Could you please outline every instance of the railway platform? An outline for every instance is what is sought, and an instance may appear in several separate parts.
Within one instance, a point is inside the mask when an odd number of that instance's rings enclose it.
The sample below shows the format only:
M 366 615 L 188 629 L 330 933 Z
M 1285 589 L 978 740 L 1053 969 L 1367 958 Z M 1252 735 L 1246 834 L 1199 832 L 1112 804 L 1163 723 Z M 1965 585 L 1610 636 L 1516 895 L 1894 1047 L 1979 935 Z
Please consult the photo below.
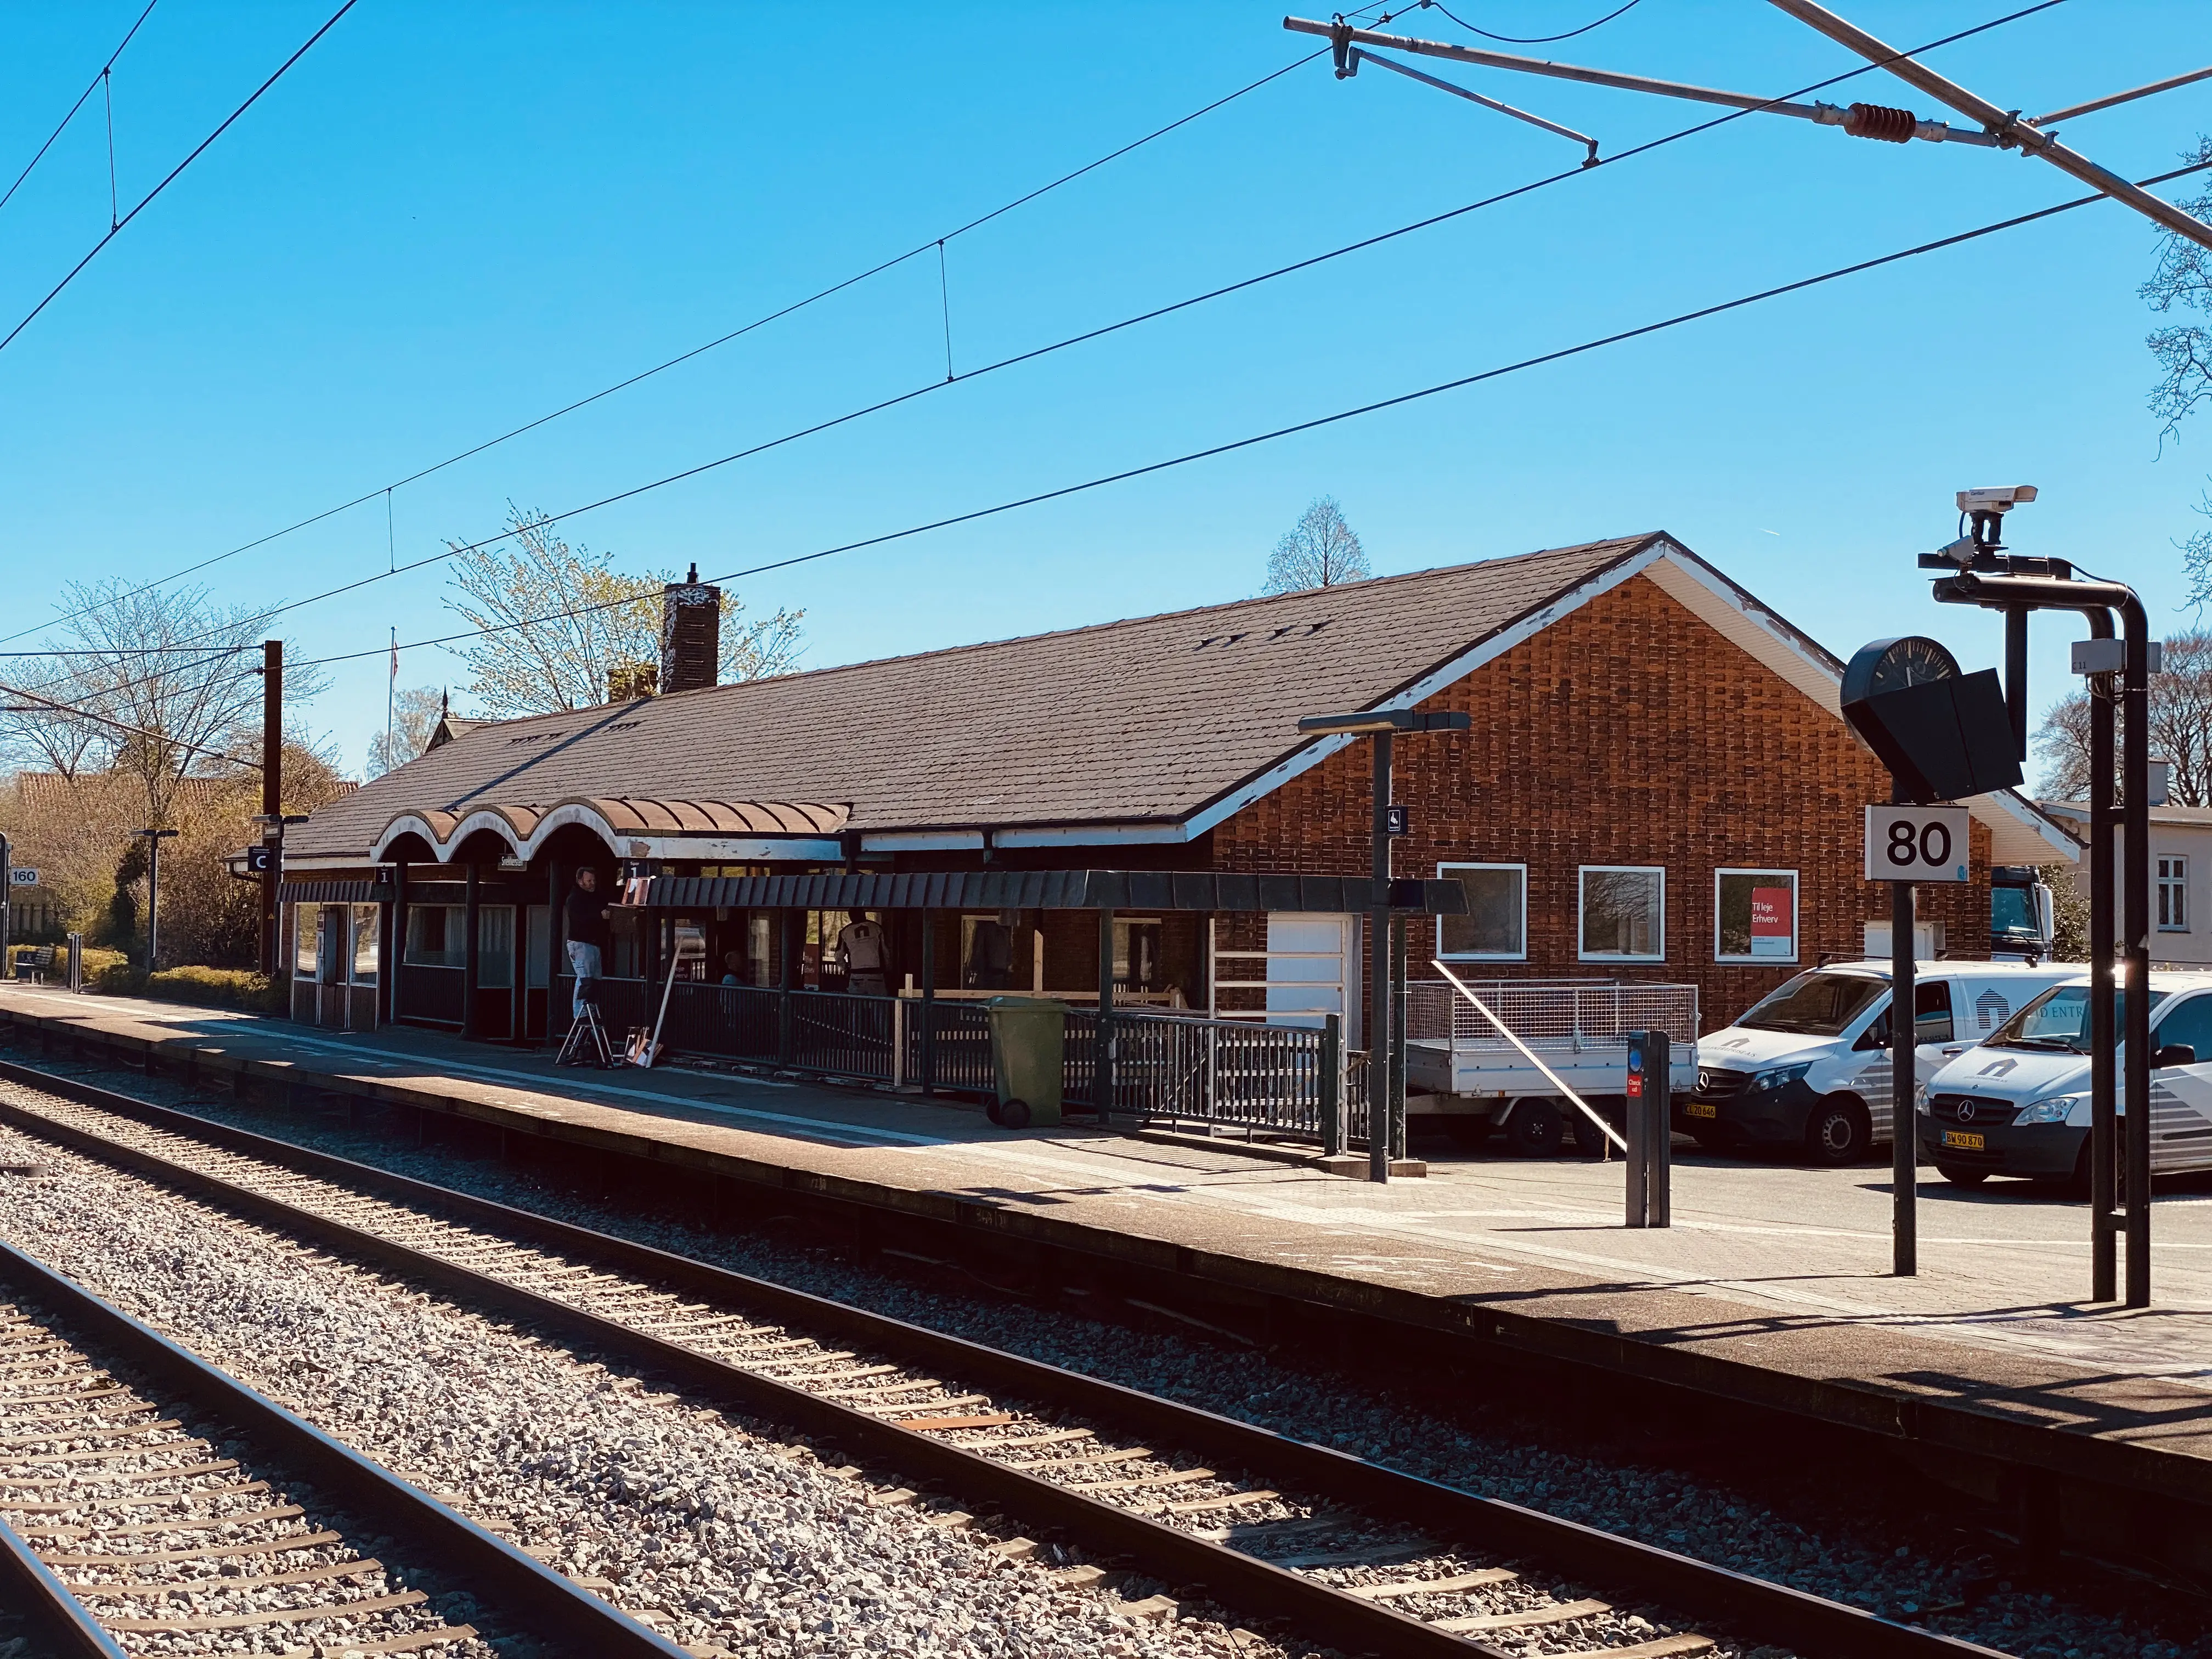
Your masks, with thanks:
M 2182 1177 L 2154 1196 L 2154 1307 L 2134 1311 L 2088 1306 L 2086 1212 L 2079 1204 L 2007 1183 L 1959 1189 L 1923 1172 L 1919 1276 L 1889 1276 L 1888 1170 L 1869 1165 L 1829 1171 L 1678 1153 L 1671 1229 L 1624 1230 L 1620 1164 L 1476 1156 L 1431 1163 L 1429 1178 L 1376 1188 L 1229 1142 L 1141 1138 L 1079 1124 L 1009 1133 L 974 1108 L 781 1078 L 687 1070 L 557 1071 L 544 1053 L 472 1043 L 410 1027 L 351 1036 L 251 1015 L 12 985 L 0 988 L 0 1054 L 33 1066 L 76 1054 L 280 1100 L 372 1099 L 705 1178 L 732 1204 L 828 1206 L 867 1218 L 885 1243 L 903 1226 L 916 1252 L 959 1238 L 1168 1287 L 1178 1305 L 1323 1312 L 1417 1334 L 1468 1359 L 1599 1376 L 1873 1439 L 1949 1483 L 2020 1508 L 2026 1527 L 2162 1526 L 2160 1566 L 2212 1583 L 2212 1178 Z

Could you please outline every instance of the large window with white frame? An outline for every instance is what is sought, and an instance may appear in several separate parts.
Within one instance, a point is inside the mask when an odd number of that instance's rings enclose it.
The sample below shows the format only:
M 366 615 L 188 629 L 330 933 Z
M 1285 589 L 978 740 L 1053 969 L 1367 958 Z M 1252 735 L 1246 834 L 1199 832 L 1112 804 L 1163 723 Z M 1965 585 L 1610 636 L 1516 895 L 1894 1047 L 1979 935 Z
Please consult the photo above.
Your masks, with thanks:
M 1797 961 L 1797 872 L 1790 870 L 1723 868 L 1715 872 L 1715 961 L 1721 963 L 1787 963 Z
M 2157 859 L 2157 927 L 2161 932 L 2190 932 L 2186 895 L 2187 859 L 2180 856 L 2161 856 Z
M 1579 872 L 1578 914 L 1579 958 L 1587 961 L 1664 961 L 1665 953 L 1665 871 L 1659 866 L 1581 866 Z
M 1439 879 L 1455 881 L 1468 896 L 1468 915 L 1438 916 L 1438 955 L 1447 960 L 1525 960 L 1527 956 L 1527 866 L 1521 864 L 1466 863 L 1446 862 L 1437 866 Z

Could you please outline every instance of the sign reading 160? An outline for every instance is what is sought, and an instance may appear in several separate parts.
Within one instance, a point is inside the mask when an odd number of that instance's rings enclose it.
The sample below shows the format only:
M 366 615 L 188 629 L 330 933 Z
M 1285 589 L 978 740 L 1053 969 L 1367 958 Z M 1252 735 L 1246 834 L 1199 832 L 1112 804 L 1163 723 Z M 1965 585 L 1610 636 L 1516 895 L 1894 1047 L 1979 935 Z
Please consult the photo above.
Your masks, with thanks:
M 1868 880 L 1965 883 L 1968 878 L 1969 813 L 1966 808 L 1953 806 L 1869 805 L 1866 810 L 1865 877 Z

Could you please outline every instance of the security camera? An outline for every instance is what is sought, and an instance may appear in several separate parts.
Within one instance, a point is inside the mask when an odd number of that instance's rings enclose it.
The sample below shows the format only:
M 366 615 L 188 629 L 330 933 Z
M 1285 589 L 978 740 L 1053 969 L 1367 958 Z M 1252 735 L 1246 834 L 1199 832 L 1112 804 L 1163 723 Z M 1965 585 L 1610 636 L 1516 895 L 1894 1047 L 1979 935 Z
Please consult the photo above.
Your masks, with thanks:
M 2015 506 L 2033 502 L 2038 498 L 2038 489 L 2031 484 L 2002 487 L 1989 487 L 1965 489 L 1956 492 L 1956 505 L 1960 512 L 1972 514 L 2002 514 Z

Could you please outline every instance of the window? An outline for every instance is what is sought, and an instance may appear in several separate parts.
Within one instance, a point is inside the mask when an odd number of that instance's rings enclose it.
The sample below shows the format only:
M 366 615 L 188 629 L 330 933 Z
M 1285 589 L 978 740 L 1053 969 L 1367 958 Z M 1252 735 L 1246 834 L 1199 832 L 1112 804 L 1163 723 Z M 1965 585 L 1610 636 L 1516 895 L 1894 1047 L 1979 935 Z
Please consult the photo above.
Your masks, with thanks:
M 2189 932 L 2186 900 L 2186 859 L 2183 857 L 2160 857 L 2157 859 L 2157 926 L 2160 931 Z
M 1774 991 L 1735 1023 L 1741 1027 L 1808 1036 L 1832 1037 L 1840 1036 L 1877 998 L 1887 994 L 1887 981 L 1869 975 L 1815 970 L 1797 975 Z
M 1468 912 L 1465 916 L 1440 916 L 1437 921 L 1439 956 L 1451 959 L 1526 959 L 1526 866 L 1521 864 L 1439 864 L 1438 878 L 1455 880 L 1467 894 Z
M 1146 992 L 1159 988 L 1165 983 L 1162 966 L 1162 927 L 1158 919 L 1116 919 L 1114 924 L 1114 981 L 1116 988 Z
M 404 963 L 413 966 L 458 968 L 465 965 L 465 908 L 460 906 L 417 905 L 409 907 Z
M 2191 1046 L 2200 1062 L 2212 1062 L 2212 997 L 2197 995 L 2165 1012 L 2150 1037 L 2152 1053 L 2166 1045 L 2178 1044 Z
M 352 906 L 353 946 L 350 977 L 354 985 L 374 986 L 377 981 L 380 915 L 379 906 L 368 903 Z
M 321 906 L 302 903 L 294 906 L 295 956 L 294 975 L 303 980 L 313 980 L 315 976 L 319 943 L 319 928 L 321 915 Z
M 1954 1041 L 1954 1025 L 1949 984 L 1942 981 L 1915 981 L 1915 1042 L 1921 1046 L 1938 1044 Z M 1856 1050 L 1886 1049 L 1891 1045 L 1890 1012 L 1886 1009 L 1853 1045 Z
M 510 905 L 480 905 L 478 912 L 478 988 L 489 989 L 511 989 L 514 981 L 514 908 Z
M 1662 868 L 1635 866 L 1583 866 L 1580 871 L 1580 956 L 1583 960 L 1664 960 L 1664 872 Z
M 1725 963 L 1793 963 L 1797 957 L 1796 872 L 1793 871 L 1721 869 L 1715 875 L 1715 960 Z

